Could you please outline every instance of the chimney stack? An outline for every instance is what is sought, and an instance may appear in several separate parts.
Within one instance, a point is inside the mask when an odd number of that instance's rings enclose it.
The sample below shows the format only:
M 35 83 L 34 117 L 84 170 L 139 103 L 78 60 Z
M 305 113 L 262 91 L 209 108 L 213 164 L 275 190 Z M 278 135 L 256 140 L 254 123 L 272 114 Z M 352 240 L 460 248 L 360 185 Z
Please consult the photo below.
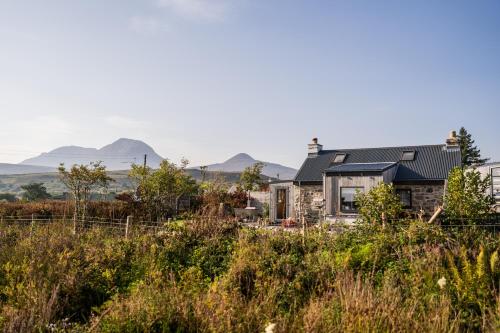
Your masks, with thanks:
M 313 138 L 311 144 L 308 144 L 308 155 L 311 156 L 317 156 L 320 151 L 321 151 L 323 147 L 322 145 L 318 143 L 318 138 Z
M 459 145 L 457 136 L 456 131 L 450 131 L 449 136 L 446 141 L 446 147 L 448 150 L 452 150 L 459 149 Z

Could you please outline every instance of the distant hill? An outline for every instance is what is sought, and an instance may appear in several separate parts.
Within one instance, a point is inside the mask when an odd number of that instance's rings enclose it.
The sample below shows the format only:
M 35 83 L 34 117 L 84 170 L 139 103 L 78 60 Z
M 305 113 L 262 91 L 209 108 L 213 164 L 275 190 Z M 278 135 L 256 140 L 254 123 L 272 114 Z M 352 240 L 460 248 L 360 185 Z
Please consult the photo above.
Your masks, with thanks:
M 241 172 L 247 167 L 251 166 L 259 161 L 255 159 L 249 155 L 244 153 L 240 153 L 232 157 L 226 161 L 222 163 L 207 165 L 207 171 L 239 172 Z M 263 174 L 269 177 L 277 178 L 278 174 L 280 179 L 286 180 L 294 178 L 298 170 L 278 164 L 269 162 L 261 162 L 264 163 Z
M 49 173 L 26 174 L 20 175 L 0 175 L 0 193 L 11 193 L 19 195 L 23 192 L 21 186 L 33 183 L 43 183 L 49 193 L 55 195 L 59 195 L 68 191 L 62 182 L 60 181 L 59 174 L 55 172 Z M 110 177 L 114 179 L 115 181 L 111 183 L 108 189 L 108 192 L 115 192 L 117 193 L 130 190 L 134 188 L 132 183 L 128 176 L 128 171 L 112 171 L 108 173 Z
M 59 195 L 68 191 L 60 180 L 58 173 L 54 172 L 49 173 L 22 174 L 0 175 L 0 193 L 11 193 L 19 195 L 23 192 L 21 186 L 33 183 L 43 183 L 50 194 Z M 115 180 L 113 181 L 108 188 L 108 192 L 120 193 L 126 191 L 131 191 L 136 187 L 128 176 L 129 170 L 122 170 L 120 171 L 112 171 L 107 174 Z M 205 176 L 205 180 L 210 180 L 220 176 L 224 178 L 227 183 L 236 183 L 240 178 L 240 173 L 232 172 L 207 172 Z M 187 172 L 198 181 L 202 181 L 202 176 L 200 170 L 192 169 L 187 169 Z
M 0 163 L 0 175 L 9 175 L 26 174 L 39 173 L 56 172 L 56 169 L 51 167 L 31 165 L 12 164 L 4 163 Z
M 108 170 L 121 170 L 128 169 L 132 163 L 142 164 L 144 155 L 147 154 L 147 165 L 156 169 L 164 158 L 159 155 L 148 145 L 142 141 L 122 138 L 114 142 L 99 149 L 93 148 L 87 148 L 76 146 L 66 146 L 55 149 L 47 153 L 43 153 L 37 157 L 31 158 L 21 162 L 21 165 L 35 165 L 56 168 L 61 162 L 67 166 L 71 166 L 75 164 L 88 164 L 91 162 L 102 161 Z

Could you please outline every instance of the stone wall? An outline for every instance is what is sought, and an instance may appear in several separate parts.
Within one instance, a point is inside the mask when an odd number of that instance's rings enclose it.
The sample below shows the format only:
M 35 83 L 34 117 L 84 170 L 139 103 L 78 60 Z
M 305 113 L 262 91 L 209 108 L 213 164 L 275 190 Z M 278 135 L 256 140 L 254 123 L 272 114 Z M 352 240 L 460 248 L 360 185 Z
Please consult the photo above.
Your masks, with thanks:
M 303 211 L 307 223 L 312 223 L 320 221 L 322 218 L 324 213 L 323 202 L 323 185 L 301 185 L 300 187 L 294 184 L 294 209 L 296 213 L 297 219 L 301 216 Z
M 270 192 L 268 191 L 251 191 L 250 194 L 251 200 L 251 204 L 252 206 L 257 208 L 261 213 L 265 204 L 270 205 Z
M 319 222 L 323 217 L 324 212 L 323 191 L 323 185 L 301 185 L 300 187 L 294 184 L 294 197 L 293 199 L 295 212 L 298 220 L 303 209 L 307 223 Z M 432 216 L 438 206 L 443 206 L 445 185 L 395 185 L 395 189 L 410 189 L 412 197 L 412 207 L 409 211 L 418 212 L 423 209 L 427 217 Z
M 435 211 L 437 207 L 443 205 L 444 197 L 444 193 L 445 185 L 395 185 L 395 189 L 411 189 L 412 207 L 409 211 L 418 212 L 422 209 L 424 210 L 426 216 L 431 216 Z

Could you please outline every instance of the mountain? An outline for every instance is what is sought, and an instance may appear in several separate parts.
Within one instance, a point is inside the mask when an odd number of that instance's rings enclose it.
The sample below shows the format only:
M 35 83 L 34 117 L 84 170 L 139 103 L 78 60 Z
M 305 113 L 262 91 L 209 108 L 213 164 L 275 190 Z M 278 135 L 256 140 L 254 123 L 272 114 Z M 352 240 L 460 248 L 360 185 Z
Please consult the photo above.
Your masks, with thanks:
M 56 168 L 61 162 L 67 166 L 71 166 L 75 164 L 88 164 L 91 162 L 102 161 L 108 170 L 119 170 L 128 169 L 132 163 L 142 164 L 144 156 L 147 153 L 147 165 L 156 169 L 164 158 L 159 155 L 148 145 L 142 141 L 122 138 L 114 142 L 99 149 L 93 148 L 87 148 L 76 146 L 66 146 L 55 149 L 47 153 L 43 153 L 37 157 L 31 158 L 21 162 L 21 165 L 35 165 Z
M 7 175 L 30 174 L 35 174 L 40 173 L 55 172 L 56 170 L 55 168 L 43 166 L 29 165 L 12 164 L 4 163 L 0 163 L 0 175 Z
M 267 176 L 277 178 L 278 174 L 280 179 L 288 180 L 294 178 L 298 170 L 278 164 L 269 162 L 264 162 L 256 160 L 248 154 L 240 153 L 221 163 L 206 166 L 208 171 L 241 172 L 247 167 L 251 166 L 256 163 L 260 162 L 264 163 L 263 174 Z

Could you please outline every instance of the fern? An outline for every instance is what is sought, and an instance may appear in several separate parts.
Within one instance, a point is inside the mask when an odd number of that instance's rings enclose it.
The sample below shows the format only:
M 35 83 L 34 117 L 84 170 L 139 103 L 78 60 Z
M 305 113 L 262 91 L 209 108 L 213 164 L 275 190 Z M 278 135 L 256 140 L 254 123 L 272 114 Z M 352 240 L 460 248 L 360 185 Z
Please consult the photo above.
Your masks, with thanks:
M 496 251 L 494 251 L 490 257 L 490 263 L 489 261 L 490 269 L 491 273 L 493 277 L 497 277 L 500 272 L 499 261 L 499 257 L 497 249 Z
M 481 245 L 479 252 L 476 257 L 470 257 L 465 247 L 460 248 L 459 255 L 455 258 L 451 252 L 446 253 L 449 264 L 449 268 L 452 286 L 451 290 L 455 295 L 460 307 L 466 310 L 462 319 L 464 324 L 471 325 L 474 327 L 480 327 L 481 322 L 469 322 L 472 316 L 483 316 L 486 310 L 494 301 L 493 292 L 495 286 L 491 284 L 495 281 L 493 272 L 499 272 L 499 260 L 497 251 L 490 255 L 486 248 Z
M 449 264 L 452 275 L 452 282 L 454 286 L 457 290 L 462 290 L 463 282 L 462 278 L 454 259 L 450 252 L 447 253 L 448 264 Z
M 473 270 L 473 264 L 469 261 L 467 253 L 467 251 L 465 247 L 461 247 L 460 252 L 460 257 L 463 269 L 463 280 L 465 280 L 467 284 L 469 284 L 474 280 L 473 275 L 474 268 Z

